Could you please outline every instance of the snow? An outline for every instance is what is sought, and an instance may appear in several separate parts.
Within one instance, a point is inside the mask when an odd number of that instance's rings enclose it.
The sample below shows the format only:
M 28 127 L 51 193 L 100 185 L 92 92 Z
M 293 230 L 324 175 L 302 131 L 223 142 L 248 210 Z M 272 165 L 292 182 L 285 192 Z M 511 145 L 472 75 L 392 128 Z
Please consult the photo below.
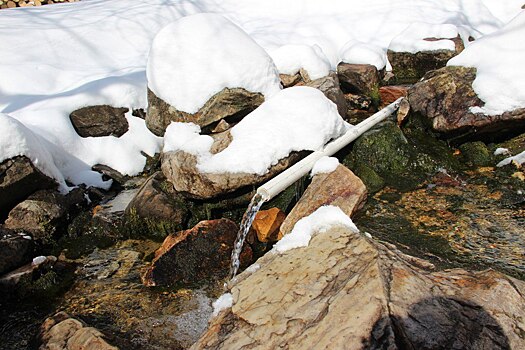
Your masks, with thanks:
M 34 258 L 33 257 L 32 264 L 33 266 L 37 266 L 43 263 L 47 260 L 47 257 L 45 256 L 38 256 Z
M 202 13 L 210 13 L 226 17 L 232 24 L 218 16 L 209 23 L 204 22 L 174 44 L 174 38 L 156 38 L 168 45 L 166 52 L 175 53 L 181 44 L 187 51 L 175 59 L 191 67 L 200 62 L 199 69 L 180 73 L 183 68 L 172 65 L 173 70 L 191 79 L 168 81 L 185 94 L 199 81 L 205 91 L 214 82 L 224 82 L 237 77 L 247 84 L 266 84 L 258 79 L 247 81 L 255 76 L 275 78 L 274 67 L 259 47 L 272 54 L 281 47 L 300 45 L 307 51 L 323 52 L 333 71 L 342 58 L 378 65 L 386 58 L 385 52 L 392 40 L 416 22 L 437 26 L 439 30 L 455 27 L 464 39 L 468 35 L 477 39 L 455 61 L 477 66 L 480 73 L 475 82 L 475 90 L 486 103 L 486 109 L 510 110 L 523 105 L 523 70 L 519 69 L 523 60 L 522 14 L 500 32 L 503 26 L 521 11 L 522 0 L 428 0 L 423 2 L 410 0 L 387 1 L 383 0 L 328 0 L 324 1 L 238 0 L 162 0 L 120 1 L 91 0 L 59 5 L 2 10 L 0 14 L 0 50 L 2 57 L 0 68 L 0 111 L 24 126 L 10 124 L 10 130 L 17 129 L 14 134 L 3 132 L 0 136 L 0 162 L 17 153 L 39 158 L 39 168 L 53 177 L 66 189 L 64 178 L 73 184 L 84 184 L 106 188 L 111 184 L 103 181 L 101 175 L 90 170 L 95 163 L 105 164 L 126 175 L 135 175 L 141 171 L 146 161 L 141 152 L 151 155 L 160 150 L 162 140 L 149 133 L 143 121 L 128 114 L 131 129 L 122 137 L 81 138 L 75 133 L 68 116 L 74 110 L 86 106 L 102 104 L 133 109 L 147 107 L 147 65 L 150 48 L 157 33 L 169 24 L 165 34 L 185 24 L 194 29 L 198 20 L 181 18 Z M 252 55 L 264 61 L 270 72 L 253 71 L 246 77 L 230 73 L 233 65 L 219 56 L 223 53 L 233 54 L 232 59 Z M 304 54 L 297 52 L 287 65 L 301 66 L 311 73 Z M 200 92 L 181 102 L 196 106 L 206 97 Z M 342 48 L 349 42 L 365 43 L 352 50 L 365 52 L 351 55 Z M 209 30 L 215 30 L 213 43 L 204 39 Z M 199 37 L 206 43 L 206 47 L 191 46 Z M 316 68 L 326 63 L 322 55 L 317 54 Z M 152 85 L 158 83 L 164 88 L 161 78 L 152 77 Z M 42 146 L 37 148 L 29 147 L 31 138 Z M 241 69 L 250 63 L 233 61 Z M 499 48 L 487 53 L 490 46 Z
M 370 43 L 366 43 L 354 40 L 351 40 L 344 45 L 341 50 L 340 56 L 342 62 L 353 64 L 370 64 L 376 66 L 377 70 L 381 70 L 386 67 L 387 63 L 386 53 L 384 49 L 381 47 Z
M 316 162 L 312 168 L 310 175 L 312 177 L 318 174 L 325 173 L 330 173 L 336 170 L 339 164 L 339 160 L 337 158 L 333 157 L 324 156 L 317 160 Z
M 497 167 L 501 167 L 512 163 L 515 162 L 521 165 L 525 163 L 525 151 L 522 152 L 518 154 L 504 159 L 497 164 Z
M 496 156 L 500 155 L 504 155 L 509 154 L 509 150 L 506 148 L 498 148 L 494 151 L 494 155 Z
M 447 40 L 457 37 L 459 33 L 457 27 L 452 24 L 433 24 L 422 22 L 415 22 L 411 24 L 402 32 L 397 36 L 393 38 L 388 48 L 390 50 L 397 52 L 407 52 L 414 53 L 422 51 L 450 50 L 455 51 L 455 43 L 451 40 Z M 444 40 L 439 40 L 433 41 L 423 40 L 426 38 L 434 38 L 439 39 L 444 38 Z
M 309 87 L 292 87 L 281 91 L 245 117 L 231 129 L 232 141 L 228 147 L 219 153 L 212 155 L 209 151 L 212 137 L 198 134 L 199 130 L 195 125 L 179 125 L 183 123 L 172 123 L 165 134 L 165 146 L 164 151 L 184 150 L 197 156 L 197 167 L 199 171 L 207 173 L 245 173 L 263 175 L 281 159 L 287 157 L 291 152 L 306 150 L 314 151 L 320 149 L 329 141 L 340 136 L 347 130 L 348 126 L 339 115 L 335 104 L 327 98 L 319 90 Z M 180 137 L 182 142 L 176 141 Z M 180 136 L 178 130 L 182 131 Z
M 243 88 L 249 91 L 263 93 L 267 99 L 280 90 L 280 82 L 277 70 L 270 56 L 252 38 L 236 25 L 221 15 L 204 13 L 185 17 L 163 28 L 154 38 L 147 62 L 147 76 L 149 88 L 159 97 L 178 110 L 195 114 L 206 102 L 211 97 L 225 88 Z
M 331 65 L 328 59 L 322 50 L 318 45 L 308 46 L 310 45 L 284 45 L 273 51 L 270 54 L 280 74 L 294 75 L 302 68 L 307 71 L 308 75 L 311 80 L 315 80 L 328 75 L 331 69 Z
M 319 208 L 310 215 L 303 218 L 297 222 L 291 232 L 287 234 L 279 241 L 275 244 L 271 251 L 275 253 L 281 253 L 296 248 L 308 246 L 313 234 L 327 232 L 331 227 L 341 226 L 346 227 L 354 232 L 360 232 L 352 221 L 339 207 L 328 205 Z
M 487 35 L 473 42 L 459 55 L 449 60 L 448 65 L 457 66 L 475 67 L 477 71 L 476 77 L 472 85 L 473 89 L 481 100 L 485 102 L 485 106 L 474 108 L 472 112 L 490 115 L 498 115 L 519 108 L 525 108 L 525 71 L 522 66 L 525 61 L 525 10 L 498 31 Z
M 233 297 L 231 293 L 226 293 L 222 295 L 212 304 L 213 308 L 213 316 L 217 316 L 221 311 L 226 309 L 232 307 L 233 303 Z

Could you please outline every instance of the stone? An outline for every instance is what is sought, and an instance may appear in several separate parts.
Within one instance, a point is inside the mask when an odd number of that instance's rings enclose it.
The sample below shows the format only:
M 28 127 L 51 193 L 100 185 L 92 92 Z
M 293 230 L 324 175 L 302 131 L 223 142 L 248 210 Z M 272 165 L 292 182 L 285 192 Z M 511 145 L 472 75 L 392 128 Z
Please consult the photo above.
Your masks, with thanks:
M 256 215 L 252 223 L 252 228 L 255 232 L 259 242 L 274 242 L 278 240 L 279 230 L 286 217 L 286 215 L 283 211 L 278 208 L 271 208 L 266 210 L 260 210 Z
M 334 72 L 330 72 L 329 75 L 306 83 L 305 86 L 313 87 L 319 90 L 330 100 L 336 104 L 339 113 L 343 118 L 346 114 L 347 108 L 345 97 L 342 92 L 337 74 Z
M 29 294 L 39 287 L 34 284 L 38 283 L 38 278 L 45 278 L 46 273 L 51 272 L 53 275 L 52 269 L 58 259 L 54 256 L 45 256 L 34 258 L 33 261 L 5 274 L 0 277 L 0 296 L 9 298 L 18 295 L 24 296 Z
M 41 189 L 49 189 L 58 187 L 56 182 L 38 170 L 26 156 L 19 156 L 3 161 L 0 165 L 0 218 L 7 216 L 8 211 L 21 201 L 34 192 Z
M 383 86 L 379 88 L 379 94 L 381 102 L 382 107 L 386 106 L 393 102 L 402 97 L 406 97 L 408 92 L 409 86 L 403 85 L 397 85 L 395 86 Z
M 210 130 L 213 130 L 217 123 L 225 119 L 228 123 L 238 121 L 255 109 L 264 102 L 263 94 L 250 92 L 242 88 L 225 88 L 210 98 L 197 112 L 193 114 L 180 111 L 175 108 L 155 95 L 152 91 L 148 89 L 148 111 L 146 117 L 146 125 L 156 136 L 163 136 L 167 126 L 172 122 L 192 122 L 202 127 L 204 133 Z
M 114 107 L 107 105 L 97 105 L 82 108 L 74 111 L 70 114 L 70 120 L 78 135 L 82 137 L 92 137 L 111 136 L 120 137 L 128 131 L 129 126 L 125 114 L 130 110 L 127 108 L 119 107 Z
M 362 205 L 366 199 L 367 193 L 366 185 L 350 170 L 343 165 L 339 165 L 333 172 L 316 174 L 301 198 L 290 212 L 281 226 L 281 235 L 285 235 L 291 232 L 296 223 L 302 218 L 311 214 L 320 207 L 326 205 L 338 206 L 347 216 L 352 216 Z
M 294 86 L 300 82 L 301 82 L 302 79 L 300 74 L 298 73 L 293 75 L 285 74 L 279 74 L 281 82 L 284 88 L 286 88 Z
M 408 116 L 410 111 L 410 105 L 407 98 L 404 98 L 400 101 L 396 116 L 398 126 L 401 126 L 404 122 Z
M 128 181 L 131 179 L 128 176 L 124 175 L 118 171 L 106 165 L 100 164 L 94 164 L 96 165 L 92 166 L 92 170 L 101 173 L 107 177 L 108 177 L 117 182 L 118 184 L 123 185 Z
M 261 176 L 256 174 L 240 173 L 201 173 L 197 168 L 197 159 L 194 155 L 181 151 L 171 151 L 163 154 L 161 168 L 168 181 L 172 183 L 176 191 L 188 197 L 199 199 L 209 199 L 233 192 L 243 187 L 254 185 L 264 182 L 292 165 L 300 159 L 301 153 L 292 153 L 287 157 L 280 160 L 277 164 L 272 166 L 266 174 Z M 231 141 L 231 136 L 228 130 L 227 132 L 211 135 L 215 139 L 210 152 L 214 154 L 219 152 L 227 147 Z
M 465 143 L 459 146 L 462 156 L 466 163 L 473 166 L 490 166 L 495 164 L 495 160 L 492 153 L 484 143 L 480 141 L 471 142 Z
M 361 95 L 365 95 L 374 98 L 378 98 L 377 94 L 378 94 L 380 79 L 380 74 L 375 66 L 366 64 L 350 64 L 342 62 L 337 65 L 337 73 L 343 92 Z
M 400 253 L 393 245 L 380 243 L 342 227 L 334 227 L 314 235 L 307 247 L 293 249 L 280 254 L 267 254 L 258 260 L 260 267 L 256 272 L 246 271 L 237 276 L 237 280 L 229 284 L 234 304 L 211 319 L 208 329 L 191 349 L 230 349 L 243 348 L 274 349 L 278 348 L 297 349 L 317 348 L 326 349 L 524 349 L 525 283 L 491 270 L 472 272 L 461 269 L 436 271 L 429 262 Z
M 421 51 L 416 53 L 406 52 L 397 52 L 389 49 L 387 52 L 388 59 L 391 64 L 394 77 L 395 84 L 411 84 L 415 83 L 424 76 L 427 72 L 441 68 L 446 66 L 446 63 L 453 57 L 459 54 L 464 48 L 462 40 L 459 36 L 457 38 L 447 39 L 455 42 L 455 50 L 445 50 Z M 432 38 L 424 39 L 430 41 L 443 40 L 444 38 L 440 39 Z
M 43 190 L 34 193 L 29 198 L 15 206 L 9 213 L 9 215 L 5 223 L 5 227 L 12 230 L 31 234 L 34 239 L 41 242 L 50 242 L 60 225 L 64 220 L 67 214 L 67 202 L 64 196 L 55 191 L 49 190 Z
M 88 327 L 83 323 L 76 319 L 70 317 L 66 312 L 60 312 L 53 316 L 46 319 L 41 327 L 39 339 L 41 343 L 39 350 L 118 350 L 118 348 L 110 345 L 104 340 L 104 335 L 99 331 L 92 327 Z
M 18 234 L 6 229 L 0 227 L 0 275 L 19 267 L 30 261 L 34 246 L 34 242 L 29 236 Z
M 408 98 L 412 112 L 419 113 L 430 121 L 433 129 L 448 138 L 474 139 L 487 137 L 494 133 L 514 132 L 525 127 L 525 108 L 516 109 L 499 115 L 488 116 L 484 114 L 471 112 L 472 107 L 484 105 L 471 86 L 476 76 L 476 69 L 458 66 L 450 66 L 432 72 L 426 75 L 423 80 L 410 88 L 408 94 Z
M 224 277 L 228 273 L 232 249 L 239 228 L 236 223 L 228 219 L 202 221 L 191 229 L 171 234 L 165 239 L 161 247 L 155 252 L 155 256 L 150 267 L 143 276 L 143 283 L 147 286 L 172 286 L 178 283 L 190 284 L 207 279 Z M 246 245 L 242 257 L 245 262 L 251 259 L 251 249 Z

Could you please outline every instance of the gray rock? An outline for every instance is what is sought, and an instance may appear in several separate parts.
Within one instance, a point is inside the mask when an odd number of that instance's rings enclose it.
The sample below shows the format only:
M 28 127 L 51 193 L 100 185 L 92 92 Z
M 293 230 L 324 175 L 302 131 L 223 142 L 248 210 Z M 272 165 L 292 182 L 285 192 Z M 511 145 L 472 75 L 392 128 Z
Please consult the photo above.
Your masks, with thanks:
M 30 261 L 34 243 L 32 239 L 28 236 L 17 234 L 9 230 L 0 227 L 0 275 L 19 267 Z
M 236 121 L 241 119 L 264 102 L 263 94 L 250 92 L 242 88 L 225 88 L 213 96 L 194 114 L 184 112 L 178 110 L 160 98 L 155 95 L 152 91 L 148 89 L 148 112 L 146 118 L 146 125 L 153 133 L 159 136 L 163 136 L 166 128 L 172 121 L 177 122 L 192 122 L 202 127 L 204 132 L 214 129 L 219 122 L 224 119 L 229 122 Z
M 347 107 L 345 98 L 341 90 L 338 77 L 335 72 L 331 72 L 328 76 L 324 77 L 311 81 L 304 85 L 315 88 L 319 90 L 329 99 L 337 105 L 338 111 L 341 116 L 344 117 L 346 116 Z
M 82 108 L 74 111 L 70 114 L 70 119 L 77 134 L 83 137 L 89 137 L 112 136 L 119 137 L 126 133 L 129 127 L 125 115 L 129 110 L 128 108 L 119 108 L 106 105 L 96 105 Z

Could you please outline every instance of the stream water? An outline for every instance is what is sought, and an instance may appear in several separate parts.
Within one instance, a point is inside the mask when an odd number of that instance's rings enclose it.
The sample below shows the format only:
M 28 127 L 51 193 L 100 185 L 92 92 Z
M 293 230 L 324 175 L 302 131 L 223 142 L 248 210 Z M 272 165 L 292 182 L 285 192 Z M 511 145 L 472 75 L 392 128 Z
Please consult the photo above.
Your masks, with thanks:
M 240 226 L 233 248 L 231 257 L 230 276 L 230 280 L 234 278 L 236 275 L 240 266 L 240 257 L 245 239 L 250 229 L 252 223 L 257 213 L 260 209 L 262 205 L 265 201 L 263 197 L 258 194 L 255 194 L 250 203 L 247 210 L 243 216 Z

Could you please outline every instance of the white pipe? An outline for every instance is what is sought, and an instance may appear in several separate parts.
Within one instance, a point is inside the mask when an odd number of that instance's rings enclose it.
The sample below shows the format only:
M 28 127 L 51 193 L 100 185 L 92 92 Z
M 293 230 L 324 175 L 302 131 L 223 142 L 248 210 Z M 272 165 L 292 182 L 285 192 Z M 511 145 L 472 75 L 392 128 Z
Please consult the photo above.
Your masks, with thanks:
M 257 193 L 266 201 L 268 201 L 277 195 L 310 171 L 316 162 L 323 156 L 330 156 L 337 152 L 377 124 L 385 119 L 395 111 L 398 107 L 402 98 L 400 98 L 395 101 L 381 110 L 360 123 L 356 125 L 349 130 L 342 136 L 326 145 L 322 150 L 314 152 L 263 185 L 257 189 Z

